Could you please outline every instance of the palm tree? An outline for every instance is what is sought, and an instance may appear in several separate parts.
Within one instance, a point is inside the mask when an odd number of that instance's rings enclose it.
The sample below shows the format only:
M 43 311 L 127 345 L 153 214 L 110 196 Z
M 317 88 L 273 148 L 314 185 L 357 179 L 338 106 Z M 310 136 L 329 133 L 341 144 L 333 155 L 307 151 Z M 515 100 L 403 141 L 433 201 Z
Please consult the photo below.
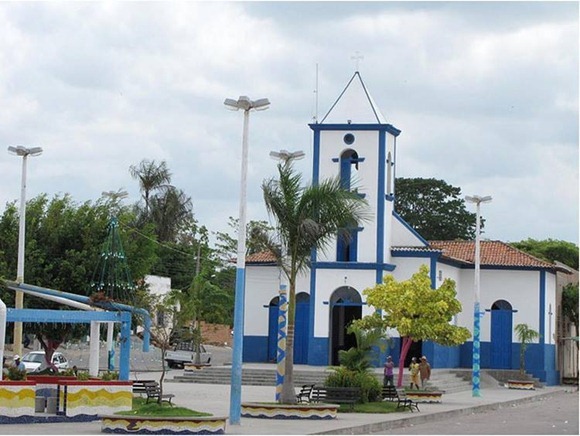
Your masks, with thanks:
M 351 228 L 368 219 L 367 202 L 354 192 L 343 189 L 338 178 L 324 180 L 312 186 L 302 187 L 300 174 L 294 172 L 291 159 L 278 164 L 279 179 L 270 179 L 263 182 L 262 187 L 266 208 L 276 223 L 276 232 L 283 249 L 279 250 L 279 245 L 269 243 L 272 251 L 289 282 L 289 291 L 287 323 L 285 373 L 280 402 L 289 404 L 296 403 L 293 378 L 293 351 L 296 298 L 296 280 L 299 272 L 305 271 L 308 267 L 312 249 L 324 250 L 334 240 L 341 229 Z
M 520 373 L 522 376 L 525 372 L 525 354 L 527 347 L 528 343 L 530 343 L 535 339 L 539 337 L 539 333 L 531 328 L 526 324 L 521 324 L 515 325 L 515 331 L 521 344 L 520 347 Z
M 129 171 L 133 179 L 138 179 L 140 187 L 145 203 L 145 209 L 147 213 L 149 210 L 149 200 L 151 192 L 158 189 L 163 188 L 170 184 L 171 180 L 171 175 L 165 161 L 161 161 L 158 165 L 154 160 L 150 161 L 144 158 L 138 166 L 131 165 Z

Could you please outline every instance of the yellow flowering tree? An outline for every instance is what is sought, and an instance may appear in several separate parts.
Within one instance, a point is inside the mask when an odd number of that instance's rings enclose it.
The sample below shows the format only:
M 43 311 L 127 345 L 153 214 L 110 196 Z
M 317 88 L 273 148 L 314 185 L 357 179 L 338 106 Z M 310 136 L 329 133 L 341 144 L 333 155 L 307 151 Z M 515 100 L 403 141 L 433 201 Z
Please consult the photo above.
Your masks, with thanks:
M 382 311 L 363 318 L 360 323 L 369 327 L 379 324 L 386 328 L 396 328 L 402 340 L 397 386 L 401 387 L 403 378 L 404 362 L 409 349 L 414 341 L 427 340 L 446 346 L 460 345 L 472 336 L 470 332 L 466 327 L 455 326 L 450 323 L 455 315 L 463 310 L 461 304 L 456 298 L 455 282 L 447 278 L 438 289 L 431 289 L 431 280 L 429 276 L 429 268 L 425 265 L 421 265 L 418 271 L 408 280 L 397 282 L 392 275 L 386 275 L 382 283 L 362 291 L 367 298 L 367 303 Z

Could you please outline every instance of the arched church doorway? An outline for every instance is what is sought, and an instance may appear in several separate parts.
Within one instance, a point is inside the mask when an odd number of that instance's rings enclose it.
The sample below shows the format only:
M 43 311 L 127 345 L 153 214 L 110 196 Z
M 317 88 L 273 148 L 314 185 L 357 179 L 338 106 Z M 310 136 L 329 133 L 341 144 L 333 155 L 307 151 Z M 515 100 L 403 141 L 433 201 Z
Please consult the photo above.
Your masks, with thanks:
M 490 367 L 493 369 L 507 369 L 511 368 L 512 343 L 512 332 L 513 312 L 511 304 L 504 300 L 498 300 L 491 306 L 491 330 L 490 361 Z
M 346 329 L 351 322 L 362 317 L 362 300 L 360 295 L 353 287 L 341 287 L 334 291 L 329 301 L 330 307 L 330 332 L 329 336 L 330 342 L 329 347 L 330 357 L 329 355 L 330 365 L 339 365 L 338 354 L 339 350 L 347 350 L 356 345 L 355 335 L 347 333 Z
M 309 319 L 309 311 L 310 295 L 304 292 L 300 292 L 296 296 L 295 328 L 294 343 L 294 363 L 299 364 L 306 364 L 308 357 Z M 267 358 L 269 362 L 277 362 L 278 323 L 279 311 L 279 297 L 275 297 L 270 302 L 268 308 L 269 312 L 268 323 L 268 351 Z

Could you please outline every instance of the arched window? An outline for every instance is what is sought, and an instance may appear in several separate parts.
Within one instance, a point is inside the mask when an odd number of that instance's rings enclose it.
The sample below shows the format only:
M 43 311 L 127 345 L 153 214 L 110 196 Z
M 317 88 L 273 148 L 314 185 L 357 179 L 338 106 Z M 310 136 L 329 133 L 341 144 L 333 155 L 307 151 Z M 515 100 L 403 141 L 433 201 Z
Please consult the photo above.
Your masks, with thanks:
M 356 180 L 356 176 L 358 171 L 358 167 L 359 159 L 358 154 L 355 150 L 347 149 L 342 154 L 340 158 L 340 176 L 341 184 L 344 189 L 350 190 L 353 185 L 353 181 Z

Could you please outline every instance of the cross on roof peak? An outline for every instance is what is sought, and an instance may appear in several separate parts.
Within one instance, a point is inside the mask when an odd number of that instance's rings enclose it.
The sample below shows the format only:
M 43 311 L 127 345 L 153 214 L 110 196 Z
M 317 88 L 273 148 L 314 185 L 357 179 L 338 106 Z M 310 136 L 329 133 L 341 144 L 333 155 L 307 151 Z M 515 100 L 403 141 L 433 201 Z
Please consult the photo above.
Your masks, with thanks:
M 360 54 L 360 52 L 359 51 L 355 51 L 355 55 L 351 56 L 351 59 L 355 61 L 355 71 L 358 72 L 359 70 L 359 62 L 364 59 L 364 56 Z

